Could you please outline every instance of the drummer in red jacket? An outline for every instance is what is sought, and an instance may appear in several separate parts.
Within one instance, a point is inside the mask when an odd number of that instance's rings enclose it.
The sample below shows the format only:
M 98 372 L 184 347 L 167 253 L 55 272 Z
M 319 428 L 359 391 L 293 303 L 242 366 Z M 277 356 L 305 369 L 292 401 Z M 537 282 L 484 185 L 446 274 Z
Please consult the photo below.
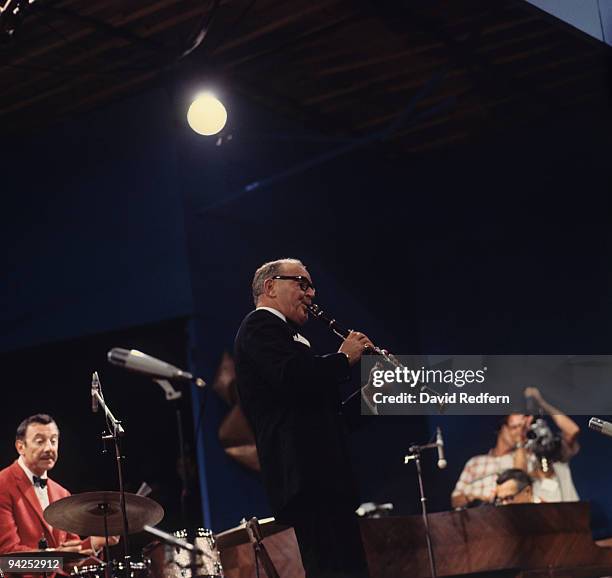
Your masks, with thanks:
M 23 420 L 17 429 L 15 444 L 19 457 L 13 464 L 0 471 L 0 554 L 38 549 L 45 547 L 90 554 L 99 551 L 104 545 L 105 541 L 104 537 L 92 537 L 82 540 L 75 534 L 51 527 L 43 517 L 43 511 L 50 504 L 71 494 L 56 482 L 48 477 L 48 471 L 54 467 L 58 459 L 59 437 L 59 429 L 52 417 L 45 414 L 36 414 Z M 118 537 L 112 536 L 109 541 L 112 545 L 118 543 Z

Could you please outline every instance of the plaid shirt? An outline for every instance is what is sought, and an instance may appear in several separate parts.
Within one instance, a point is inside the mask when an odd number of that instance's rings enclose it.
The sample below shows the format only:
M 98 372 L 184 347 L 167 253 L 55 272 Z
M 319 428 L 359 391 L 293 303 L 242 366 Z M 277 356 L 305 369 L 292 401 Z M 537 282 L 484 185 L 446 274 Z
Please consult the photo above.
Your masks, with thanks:
M 497 477 L 504 471 L 514 467 L 514 451 L 498 456 L 493 455 L 493 448 L 488 454 L 473 456 L 466 464 L 450 497 L 463 495 L 487 501 L 493 500 L 495 494 Z M 575 438 L 570 444 L 562 438 L 561 453 L 561 461 L 552 464 L 554 472 L 550 482 L 539 476 L 535 476 L 533 488 L 534 496 L 546 502 L 567 501 L 578 501 L 579 497 L 574 486 L 569 467 L 569 461 L 578 453 L 580 446 Z M 527 451 L 527 470 L 531 477 L 538 468 L 538 460 L 532 452 Z M 551 486 L 551 481 L 556 485 L 555 489 Z
M 494 499 L 497 478 L 499 474 L 506 470 L 514 467 L 514 451 L 500 456 L 493 455 L 491 450 L 488 454 L 475 456 L 468 460 L 451 495 L 454 496 L 461 495 L 472 496 L 477 499 L 482 499 L 486 501 L 490 501 Z M 533 461 L 529 458 L 529 471 L 533 470 Z

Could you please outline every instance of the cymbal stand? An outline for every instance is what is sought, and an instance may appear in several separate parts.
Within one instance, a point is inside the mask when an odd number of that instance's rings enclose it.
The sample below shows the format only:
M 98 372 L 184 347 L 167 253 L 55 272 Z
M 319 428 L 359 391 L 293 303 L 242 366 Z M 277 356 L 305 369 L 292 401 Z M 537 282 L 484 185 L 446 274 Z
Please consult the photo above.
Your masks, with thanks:
M 111 564 L 110 553 L 109 538 L 108 523 L 108 503 L 102 503 L 98 504 L 98 508 L 103 512 L 104 526 L 105 546 L 104 546 L 106 557 L 105 574 L 105 578 L 112 578 Z
M 109 429 L 111 430 L 110 434 L 102 433 L 102 440 L 104 441 L 112 439 L 115 447 L 115 456 L 117 465 L 120 499 L 120 507 L 122 515 L 122 537 L 124 553 L 124 566 L 125 578 L 130 578 L 130 573 L 131 569 L 130 565 L 129 542 L 129 530 L 126 505 L 123 471 L 123 462 L 125 458 L 121 453 L 120 439 L 125 435 L 125 431 L 120 421 L 116 419 L 110 409 L 105 402 L 99 387 L 92 387 L 91 394 L 94 399 L 104 411 Z M 108 532 L 106 528 L 106 542 L 108 547 Z M 107 568 L 111 563 L 110 558 L 107 562 Z
M 431 574 L 431 578 L 437 578 L 437 573 L 431 533 L 428 517 L 423 479 L 420 459 L 420 455 L 422 451 L 439 447 L 435 443 L 430 443 L 423 445 L 413 445 L 409 447 L 409 453 L 404 458 L 404 464 L 408 464 L 411 460 L 415 462 L 418 480 L 423 523 L 424 523 L 426 540 Z
M 255 556 L 256 570 L 258 567 L 259 560 L 261 560 L 264 570 L 268 578 L 280 578 L 278 573 L 263 543 L 263 537 L 257 517 L 253 517 L 246 522 L 246 528 L 249 538 L 254 550 Z

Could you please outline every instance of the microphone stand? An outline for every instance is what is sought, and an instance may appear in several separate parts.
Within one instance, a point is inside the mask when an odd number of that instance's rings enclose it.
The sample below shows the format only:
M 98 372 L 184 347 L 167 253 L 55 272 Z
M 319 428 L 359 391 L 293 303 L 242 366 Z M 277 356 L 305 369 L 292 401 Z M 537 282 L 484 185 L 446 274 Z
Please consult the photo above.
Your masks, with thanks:
M 182 415 L 182 411 L 180 403 L 183 393 L 173 388 L 169 378 L 154 378 L 153 380 L 161 386 L 165 393 L 166 401 L 175 401 L 175 411 L 178 441 L 179 447 L 179 475 L 181 479 L 181 493 L 180 497 L 181 519 L 186 530 L 186 511 L 185 502 L 188 492 L 186 458 Z M 206 382 L 200 378 L 190 378 L 188 381 L 200 388 L 206 387 Z
M 176 415 L 178 440 L 179 446 L 179 474 L 181 478 L 181 493 L 180 497 L 181 517 L 184 526 L 186 527 L 186 511 L 185 502 L 188 494 L 187 473 L 186 458 L 184 442 L 184 438 L 182 420 L 182 411 L 178 401 L 176 403 L 176 407 L 175 411 Z
M 155 380 L 165 391 L 166 401 L 175 401 L 175 412 L 177 432 L 179 448 L 179 476 L 181 479 L 181 490 L 180 499 L 181 519 L 184 527 L 187 529 L 186 524 L 185 500 L 188 493 L 187 477 L 186 458 L 184 442 L 184 436 L 182 418 L 182 410 L 180 405 L 180 401 L 183 392 L 175 390 L 169 380 L 160 378 Z
M 268 578 L 280 578 L 278 573 L 271 559 L 263 542 L 263 537 L 258 519 L 253 516 L 250 520 L 246 521 L 245 527 L 254 550 L 256 569 L 258 568 L 259 561 L 261 561 L 265 572 Z
M 414 460 L 416 467 L 420 494 L 420 498 L 422 513 L 422 517 L 424 525 L 430 568 L 431 578 L 437 578 L 437 573 L 430 527 L 428 517 L 423 479 L 420 458 L 421 451 L 437 448 L 438 444 L 434 442 L 423 445 L 418 445 L 414 444 L 409 447 L 409 453 L 404 458 L 404 465 Z
M 129 529 L 126 506 L 124 480 L 123 473 L 123 465 L 124 456 L 122 456 L 120 442 L 121 437 L 125 435 L 125 431 L 120 421 L 116 419 L 104 400 L 98 388 L 92 389 L 91 395 L 96 398 L 97 402 L 103 409 L 106 415 L 107 423 L 109 422 L 112 430 L 110 434 L 102 433 L 102 441 L 112 439 L 114 443 L 118 475 L 120 498 L 120 507 L 122 515 L 122 534 L 124 554 L 124 567 L 125 577 L 129 578 L 131 573 L 129 547 Z M 108 530 L 106 530 L 106 542 L 108 546 Z M 110 560 L 107 560 L 107 567 L 110 567 Z
M 149 376 L 164 390 L 166 400 L 177 402 L 175 411 L 179 449 L 179 475 L 181 479 L 181 493 L 180 497 L 181 519 L 186 525 L 186 513 L 185 502 L 188 492 L 186 461 L 181 407 L 179 401 L 182 397 L 182 392 L 175 389 L 170 381 L 177 380 L 187 381 L 201 388 L 206 387 L 206 382 L 202 379 L 160 360 L 135 350 L 129 350 L 118 348 L 112 348 L 107 355 L 108 361 L 112 364 Z

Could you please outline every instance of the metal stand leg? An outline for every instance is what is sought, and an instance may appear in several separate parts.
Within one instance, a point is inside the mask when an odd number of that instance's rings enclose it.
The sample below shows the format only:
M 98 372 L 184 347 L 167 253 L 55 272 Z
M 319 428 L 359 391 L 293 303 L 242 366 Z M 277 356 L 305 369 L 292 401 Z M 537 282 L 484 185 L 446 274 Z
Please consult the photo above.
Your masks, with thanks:
M 107 517 L 108 511 L 108 504 L 104 503 L 97 506 L 103 511 L 104 519 L 104 525 L 105 547 L 106 562 L 105 567 L 105 578 L 112 578 L 111 563 L 109 542 L 108 521 Z
M 437 573 L 433 548 L 426 504 L 426 500 L 420 460 L 419 454 L 417 453 L 415 460 L 420 493 L 420 498 L 422 510 L 422 516 L 425 528 L 425 532 L 429 559 L 430 564 L 431 578 L 437 578 Z
M 409 453 L 405 458 L 405 463 L 411 461 L 415 462 L 419 487 L 422 516 L 424 526 L 430 566 L 431 578 L 437 578 L 437 573 L 433 545 L 431 535 L 426 504 L 427 500 L 425 494 L 422 472 L 420 458 L 420 452 L 424 449 L 430 449 L 430 447 L 436 447 L 436 444 L 429 444 L 422 446 L 414 445 L 409 448 Z
M 254 517 L 246 522 L 246 529 L 254 550 L 256 563 L 256 568 L 258 568 L 258 561 L 260 561 L 268 578 L 280 578 L 278 573 L 262 541 L 263 537 L 257 518 Z
M 180 500 L 181 518 L 183 527 L 187 528 L 186 511 L 186 500 L 188 492 L 186 457 L 185 451 L 181 409 L 178 405 L 179 401 L 177 401 L 176 412 L 177 431 L 179 447 L 179 472 L 181 480 L 181 491 Z

